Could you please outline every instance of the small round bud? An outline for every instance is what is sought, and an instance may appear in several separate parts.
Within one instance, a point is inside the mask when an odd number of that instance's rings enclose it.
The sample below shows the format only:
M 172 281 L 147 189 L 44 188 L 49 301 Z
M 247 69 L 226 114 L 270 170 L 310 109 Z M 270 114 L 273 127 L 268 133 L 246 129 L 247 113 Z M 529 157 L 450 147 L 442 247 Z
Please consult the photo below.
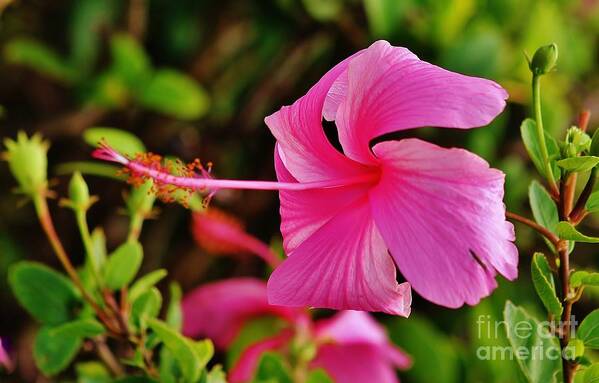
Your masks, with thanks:
M 565 144 L 565 148 L 564 153 L 565 157 L 574 157 L 583 152 L 589 150 L 591 144 L 591 140 L 590 136 L 577 127 L 573 126 L 574 127 L 569 128 L 566 135 Z
M 552 71 L 555 67 L 558 57 L 558 49 L 557 44 L 553 43 L 548 45 L 542 46 L 538 48 L 529 64 L 530 70 L 536 75 L 542 75 Z
M 90 200 L 89 189 L 84 179 L 81 174 L 77 170 L 73 175 L 70 181 L 69 186 L 69 197 L 71 202 L 75 207 L 85 209 L 90 205 Z
M 17 140 L 6 139 L 4 142 L 7 151 L 3 153 L 3 158 L 8 161 L 11 172 L 18 182 L 20 191 L 29 195 L 33 195 L 45 189 L 47 184 L 47 153 L 49 146 L 48 142 L 44 141 L 40 135 L 36 134 L 29 138 L 25 132 L 19 132 L 17 136 Z

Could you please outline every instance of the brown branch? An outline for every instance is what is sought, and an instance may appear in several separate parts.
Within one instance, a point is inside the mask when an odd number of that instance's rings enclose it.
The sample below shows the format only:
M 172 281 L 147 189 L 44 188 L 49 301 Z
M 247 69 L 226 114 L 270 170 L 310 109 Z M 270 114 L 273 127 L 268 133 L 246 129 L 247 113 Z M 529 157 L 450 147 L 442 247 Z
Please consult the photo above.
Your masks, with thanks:
M 585 210 L 585 206 L 589 198 L 593 191 L 596 181 L 597 175 L 597 171 L 595 167 L 591 172 L 588 181 L 580 195 L 575 206 L 571 212 L 569 216 L 570 220 L 575 224 L 579 223 L 584 217 L 586 212 Z
M 507 218 L 521 223 L 526 225 L 530 227 L 546 238 L 556 247 L 560 239 L 558 237 L 546 228 L 527 218 L 512 212 L 506 211 L 506 216 Z
M 560 260 L 560 275 L 562 290 L 562 300 L 564 305 L 564 309 L 561 320 L 560 343 L 562 350 L 566 348 L 570 340 L 571 330 L 571 317 L 573 301 L 569 299 L 569 279 L 570 273 L 568 247 L 568 242 L 561 240 L 557 247 Z M 565 359 L 562 359 L 563 365 L 564 383 L 572 383 L 575 375 L 577 364 Z

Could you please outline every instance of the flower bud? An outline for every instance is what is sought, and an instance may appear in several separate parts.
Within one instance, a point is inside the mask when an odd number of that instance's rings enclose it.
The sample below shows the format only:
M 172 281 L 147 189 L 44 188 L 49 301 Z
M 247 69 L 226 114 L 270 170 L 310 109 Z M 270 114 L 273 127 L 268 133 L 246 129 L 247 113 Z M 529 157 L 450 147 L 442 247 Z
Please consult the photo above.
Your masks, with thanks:
M 8 151 L 3 153 L 3 157 L 8 161 L 11 172 L 18 182 L 20 191 L 29 195 L 33 195 L 45 189 L 47 184 L 47 153 L 49 146 L 48 142 L 43 140 L 40 135 L 36 134 L 29 138 L 27 137 L 26 133 L 21 131 L 17 136 L 17 140 L 7 139 L 3 142 Z
M 84 179 L 81 174 L 77 170 L 73 175 L 70 181 L 69 186 L 69 197 L 71 202 L 75 207 L 85 209 L 90 205 L 90 200 L 89 189 Z
M 137 187 L 133 187 L 130 194 L 126 197 L 126 203 L 127 209 L 130 215 L 133 215 L 137 213 L 140 213 L 145 216 L 150 214 L 152 210 L 156 197 L 153 191 L 153 180 L 147 180 Z
M 566 135 L 565 144 L 563 153 L 565 157 L 574 157 L 583 152 L 589 150 L 591 144 L 591 140 L 590 136 L 577 127 L 573 126 L 574 127 L 569 128 Z
M 542 75 L 552 71 L 555 67 L 558 57 L 558 49 L 557 44 L 553 43 L 548 45 L 542 46 L 538 48 L 529 64 L 530 70 L 536 75 Z

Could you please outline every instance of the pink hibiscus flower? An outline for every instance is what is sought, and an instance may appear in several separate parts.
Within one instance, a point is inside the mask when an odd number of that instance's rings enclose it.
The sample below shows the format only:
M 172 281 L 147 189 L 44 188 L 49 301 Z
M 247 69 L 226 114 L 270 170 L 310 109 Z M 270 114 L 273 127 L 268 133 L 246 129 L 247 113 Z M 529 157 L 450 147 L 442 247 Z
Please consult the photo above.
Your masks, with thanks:
M 322 368 L 338 383 L 374 382 L 385 383 L 398 383 L 395 368 L 407 369 L 411 364 L 411 359 L 395 346 L 390 343 L 384 330 L 374 319 L 364 312 L 350 311 L 341 312 L 329 319 L 312 322 L 304 310 L 269 305 L 266 298 L 267 292 L 266 284 L 260 280 L 249 278 L 223 280 L 200 287 L 184 297 L 183 304 L 184 332 L 188 337 L 209 336 L 220 348 L 226 348 L 234 339 L 245 322 L 253 318 L 266 315 L 275 315 L 285 320 L 290 325 L 273 336 L 250 345 L 241 355 L 231 370 L 228 377 L 231 383 L 239 383 L 251 381 L 261 356 L 266 351 L 285 351 L 294 338 L 308 339 L 318 347 L 315 356 L 310 363 L 310 368 Z
M 4 368 L 7 371 L 12 371 L 13 367 L 12 361 L 10 357 L 4 347 L 3 342 L 1 337 L 0 340 L 0 367 Z
M 299 100 L 266 118 L 266 123 L 276 138 L 275 165 L 279 182 L 210 179 L 207 175 L 175 176 L 157 164 L 126 158 L 105 145 L 95 152 L 96 157 L 121 163 L 137 178 L 152 177 L 159 188 L 174 185 L 189 191 L 204 190 L 212 192 L 220 188 L 238 188 L 280 191 L 281 229 L 288 258 L 273 272 L 268 284 L 268 296 L 270 304 L 379 311 L 408 317 L 411 303 L 410 285 L 423 297 L 437 304 L 454 308 L 466 303 L 474 305 L 496 287 L 495 275 L 500 274 L 511 280 L 517 277 L 518 258 L 512 225 L 506 221 L 503 200 L 504 174 L 476 155 L 461 149 L 447 149 L 416 139 L 381 141 L 385 134 L 418 127 L 431 126 L 466 129 L 486 125 L 504 109 L 507 92 L 494 82 L 451 72 L 420 60 L 408 50 L 379 41 L 343 61 L 328 72 Z M 323 131 L 322 118 L 335 122 L 343 153 L 333 147 Z M 396 282 L 396 265 L 409 283 Z

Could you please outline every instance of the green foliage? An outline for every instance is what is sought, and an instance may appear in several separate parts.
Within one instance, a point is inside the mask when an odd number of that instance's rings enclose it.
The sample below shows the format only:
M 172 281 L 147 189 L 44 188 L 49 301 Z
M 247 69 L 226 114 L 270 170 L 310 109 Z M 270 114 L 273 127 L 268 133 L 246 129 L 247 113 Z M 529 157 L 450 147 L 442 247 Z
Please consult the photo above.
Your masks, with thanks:
M 556 233 L 561 239 L 581 242 L 594 243 L 599 243 L 599 238 L 587 236 L 579 232 L 573 225 L 568 222 L 563 221 L 558 223 L 556 227 Z
M 4 57 L 8 62 L 32 68 L 42 74 L 54 79 L 67 83 L 76 79 L 76 72 L 60 57 L 53 51 L 45 45 L 39 42 L 25 38 L 21 38 L 13 40 L 4 46 Z
M 134 282 L 129 290 L 129 300 L 133 302 L 140 296 L 145 293 L 151 288 L 167 276 L 167 271 L 164 269 L 159 269 L 151 272 L 138 279 L 135 283 Z
M 561 374 L 562 367 L 560 358 L 543 358 L 541 362 L 536 358 L 534 352 L 553 350 L 558 353 L 560 349 L 559 343 L 556 337 L 552 335 L 535 319 L 531 316 L 523 309 L 514 305 L 509 300 L 506 304 L 504 312 L 504 318 L 506 325 L 506 333 L 517 361 L 528 382 L 533 383 L 540 383 L 559 382 L 556 379 L 557 374 Z M 523 353 L 521 350 L 527 350 Z
M 24 261 L 13 265 L 9 271 L 9 283 L 13 293 L 21 305 L 34 317 L 42 323 L 50 325 L 57 325 L 73 319 L 76 311 L 81 305 L 80 297 L 70 280 L 66 278 L 61 274 L 39 263 Z
M 82 344 L 82 338 L 78 336 L 73 336 L 65 334 L 54 332 L 52 328 L 48 327 L 42 327 L 36 336 L 33 354 L 36 364 L 41 371 L 46 375 L 50 376 L 58 374 L 68 367 L 77 354 Z
M 209 98 L 205 91 L 200 87 L 190 78 L 182 73 L 170 70 L 158 70 L 152 75 L 147 84 L 143 87 L 139 96 L 139 103 L 149 109 L 172 115 L 183 120 L 189 120 L 198 118 L 205 114 L 208 110 L 209 104 Z
M 104 279 L 107 287 L 113 290 L 117 290 L 123 288 L 133 280 L 137 273 L 141 265 L 143 258 L 143 250 L 141 246 L 138 242 L 128 242 L 118 247 L 108 258 L 105 269 Z
M 162 296 L 159 290 L 153 287 L 140 295 L 139 297 L 132 301 L 131 318 L 132 323 L 138 328 L 145 329 L 147 318 L 155 318 L 158 316 L 162 303 Z
M 83 132 L 83 139 L 90 145 L 96 148 L 103 139 L 112 147 L 124 155 L 133 156 L 138 153 L 145 152 L 145 146 L 136 136 L 129 132 L 118 129 L 103 127 L 92 127 Z
M 582 156 L 578 157 L 568 158 L 557 161 L 558 166 L 569 172 L 583 172 L 588 171 L 594 168 L 599 162 L 599 157 L 591 156 Z
M 594 272 L 582 271 L 576 271 L 570 275 L 570 285 L 574 288 L 579 287 L 583 285 L 592 286 L 599 286 L 599 273 Z
M 555 284 L 551 270 L 544 254 L 540 253 L 535 253 L 532 260 L 531 269 L 532 280 L 536 291 L 547 311 L 557 317 L 561 315 L 563 308 L 561 303 L 556 295 Z
M 599 363 L 595 364 L 592 365 L 592 366 L 585 370 L 583 374 L 581 374 L 583 377 L 582 382 L 585 383 L 598 383 L 599 381 Z
M 318 369 L 310 372 L 306 380 L 306 383 L 334 383 L 334 382 L 330 376 L 322 369 Z
M 589 314 L 581 323 L 576 333 L 577 338 L 583 341 L 586 347 L 592 349 L 599 349 L 599 309 L 596 309 Z
M 533 119 L 527 118 L 522 123 L 520 128 L 522 140 L 531 159 L 537 170 L 541 175 L 545 175 L 545 167 L 542 158 L 540 145 L 537 138 L 536 127 L 536 123 Z M 546 144 L 550 160 L 551 159 L 558 159 L 560 155 L 560 151 L 555 139 L 545 132 L 545 136 Z M 558 176 L 559 172 L 554 168 L 554 175 Z
M 282 356 L 272 352 L 265 352 L 262 356 L 257 367 L 253 383 L 268 383 L 272 382 L 283 383 L 292 383 L 293 381 L 288 367 L 286 366 Z

